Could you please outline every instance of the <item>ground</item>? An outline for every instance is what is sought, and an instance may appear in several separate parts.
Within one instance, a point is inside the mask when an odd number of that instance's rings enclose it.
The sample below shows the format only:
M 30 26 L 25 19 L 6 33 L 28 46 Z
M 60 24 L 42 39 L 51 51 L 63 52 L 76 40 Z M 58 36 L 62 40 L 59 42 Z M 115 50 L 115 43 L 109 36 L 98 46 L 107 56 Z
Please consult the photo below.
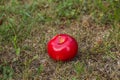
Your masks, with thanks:
M 93 0 L 95 1 L 89 0 L 8 0 L 0 0 L 0 80 L 119 80 L 120 78 L 120 13 L 119 15 L 120 9 L 120 0 Z M 77 40 L 79 48 L 78 47 L 78 52 L 74 59 L 65 62 L 55 61 L 50 58 L 47 53 L 47 42 L 54 36 L 60 33 L 64 33 L 68 34 L 72 36 Z

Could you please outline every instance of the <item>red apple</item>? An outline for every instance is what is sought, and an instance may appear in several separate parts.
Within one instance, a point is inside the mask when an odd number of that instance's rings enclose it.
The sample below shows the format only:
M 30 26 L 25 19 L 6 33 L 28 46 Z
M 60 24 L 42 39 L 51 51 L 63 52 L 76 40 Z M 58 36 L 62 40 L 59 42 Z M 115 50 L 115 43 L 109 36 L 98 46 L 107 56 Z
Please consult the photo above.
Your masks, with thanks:
M 76 41 L 72 36 L 65 34 L 59 34 L 55 36 L 48 42 L 47 47 L 48 55 L 53 59 L 59 61 L 66 61 L 70 60 L 76 56 L 78 49 L 78 45 Z

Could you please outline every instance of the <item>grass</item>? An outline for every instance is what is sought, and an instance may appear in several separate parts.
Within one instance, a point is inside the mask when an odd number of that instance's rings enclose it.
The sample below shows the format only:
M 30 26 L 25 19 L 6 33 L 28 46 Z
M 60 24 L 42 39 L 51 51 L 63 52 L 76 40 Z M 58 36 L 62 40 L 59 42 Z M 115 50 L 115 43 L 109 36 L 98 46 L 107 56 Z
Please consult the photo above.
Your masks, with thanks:
M 9 66 L 7 64 L 6 66 L 0 65 L 0 70 L 1 70 L 3 74 L 2 78 L 0 78 L 2 80 L 8 80 L 12 79 L 12 77 L 14 73 L 13 69 Z
M 38 80 L 48 80 L 46 79 L 55 80 L 78 80 L 85 79 L 90 80 L 94 79 L 99 80 L 119 80 L 120 78 L 119 74 L 120 74 L 119 68 L 120 56 L 120 13 L 119 15 L 120 9 L 120 1 L 118 0 L 89 0 L 8 0 L 0 0 L 0 80 Z M 55 35 L 61 33 L 66 33 L 72 36 L 77 40 L 79 47 L 78 55 L 72 60 L 68 62 L 56 62 L 49 58 L 46 47 L 48 41 Z

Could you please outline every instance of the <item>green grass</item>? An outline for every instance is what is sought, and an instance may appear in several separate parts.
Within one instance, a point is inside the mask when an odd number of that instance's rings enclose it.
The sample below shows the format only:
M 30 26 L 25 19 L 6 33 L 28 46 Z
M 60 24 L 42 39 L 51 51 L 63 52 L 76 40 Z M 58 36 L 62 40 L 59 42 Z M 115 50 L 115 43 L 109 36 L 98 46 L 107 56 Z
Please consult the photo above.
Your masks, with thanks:
M 12 76 L 14 75 L 14 71 L 10 66 L 6 65 L 7 66 L 0 65 L 0 70 L 2 74 L 1 76 L 3 77 L 0 77 L 0 80 L 12 80 Z
M 78 74 L 84 73 L 84 69 L 85 65 L 82 63 L 78 62 L 78 63 L 74 65 L 75 70 L 77 73 Z
M 120 59 L 120 31 L 120 13 L 119 15 L 120 9 L 120 0 L 105 0 L 107 1 L 101 0 L 8 0 L 0 0 L 0 56 L 0 80 L 8 80 L 12 79 L 29 80 L 31 79 L 36 80 L 47 80 L 48 78 L 51 80 L 65 80 L 69 79 L 74 80 L 86 79 L 91 80 L 93 79 L 100 80 L 108 79 L 119 80 L 119 68 L 118 64 Z M 52 37 L 59 33 L 66 33 L 74 37 L 77 41 L 79 46 L 78 55 L 71 61 L 63 63 L 53 61 L 53 60 L 48 57 L 46 47 L 47 43 Z M 108 73 L 105 71 L 108 70 Z

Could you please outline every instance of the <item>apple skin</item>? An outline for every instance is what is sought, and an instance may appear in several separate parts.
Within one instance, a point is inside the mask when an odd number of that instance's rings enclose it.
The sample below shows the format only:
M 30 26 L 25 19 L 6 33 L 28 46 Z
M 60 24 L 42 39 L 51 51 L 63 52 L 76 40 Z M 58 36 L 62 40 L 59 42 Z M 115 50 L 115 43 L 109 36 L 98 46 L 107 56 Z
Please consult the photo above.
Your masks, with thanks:
M 72 59 L 76 56 L 78 49 L 78 45 L 76 40 L 71 36 L 67 34 L 59 34 L 55 36 L 48 42 L 47 47 L 48 54 L 53 60 L 60 61 L 67 61 Z

